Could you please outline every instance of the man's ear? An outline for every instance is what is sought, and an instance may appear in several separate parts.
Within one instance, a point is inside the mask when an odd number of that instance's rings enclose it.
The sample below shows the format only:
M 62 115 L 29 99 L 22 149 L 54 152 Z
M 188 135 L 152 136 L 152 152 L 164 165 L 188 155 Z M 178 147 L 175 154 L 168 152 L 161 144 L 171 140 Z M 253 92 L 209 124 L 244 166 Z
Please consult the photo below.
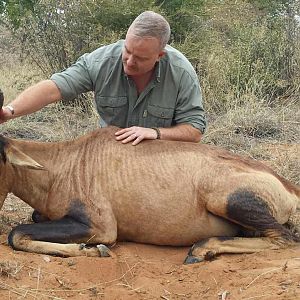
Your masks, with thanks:
M 45 168 L 16 147 L 12 145 L 8 144 L 5 148 L 4 152 L 6 157 L 6 160 L 13 165 L 30 168 L 33 169 L 42 170 Z
M 158 57 L 159 55 L 159 59 L 163 57 L 166 53 L 166 52 L 167 51 L 163 50 L 159 53 Z

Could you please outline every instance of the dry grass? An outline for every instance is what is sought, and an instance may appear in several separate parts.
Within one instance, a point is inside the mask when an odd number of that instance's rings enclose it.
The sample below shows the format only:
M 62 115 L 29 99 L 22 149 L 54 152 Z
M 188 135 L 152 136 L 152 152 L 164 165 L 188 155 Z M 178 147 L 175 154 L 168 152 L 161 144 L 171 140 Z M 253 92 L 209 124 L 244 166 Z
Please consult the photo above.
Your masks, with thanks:
M 41 141 L 50 141 L 69 140 L 93 130 L 97 127 L 97 114 L 91 102 L 89 102 L 89 112 L 83 112 L 81 107 L 78 104 L 73 107 L 69 106 L 65 106 L 60 103 L 50 105 L 42 110 L 31 115 L 22 117 L 3 124 L 1 129 L 1 133 L 10 137 L 15 138 L 29 139 Z
M 0 133 L 12 137 L 45 141 L 54 141 L 67 139 L 71 139 L 94 129 L 97 125 L 97 115 L 91 100 L 91 95 L 88 96 L 84 107 L 75 104 L 73 107 L 65 106 L 60 103 L 51 105 L 34 114 L 16 119 L 4 124 L 0 128 Z M 21 91 L 35 83 L 47 78 L 39 71 L 37 67 L 27 64 L 26 60 L 20 61 L 20 49 L 15 47 L 13 53 L 10 51 L 14 45 L 10 37 L 7 33 L 2 33 L 0 37 L 0 88 L 4 93 L 4 104 L 11 102 Z M 89 112 L 84 114 L 83 110 Z
M 4 260 L 2 261 L 0 261 L 0 276 L 2 277 L 6 277 L 11 278 L 12 276 L 14 279 L 23 267 L 23 265 L 16 261 Z
M 244 106 L 229 111 L 223 115 L 213 116 L 210 121 L 208 129 L 203 140 L 204 142 L 220 146 L 242 155 L 267 162 L 280 174 L 292 181 L 299 184 L 300 182 L 300 176 L 299 172 L 300 168 L 300 143 L 300 104 L 298 98 L 285 103 L 277 104 L 271 107 L 263 103 L 251 102 Z
M 2 57 L 7 59 L 4 61 L 0 62 L 0 82 L 1 84 L 0 89 L 2 89 L 5 97 L 4 104 L 11 102 L 19 93 L 27 87 L 37 82 L 43 78 L 38 69 L 23 62 L 18 61 L 18 57 L 13 56 L 13 57 L 4 54 Z

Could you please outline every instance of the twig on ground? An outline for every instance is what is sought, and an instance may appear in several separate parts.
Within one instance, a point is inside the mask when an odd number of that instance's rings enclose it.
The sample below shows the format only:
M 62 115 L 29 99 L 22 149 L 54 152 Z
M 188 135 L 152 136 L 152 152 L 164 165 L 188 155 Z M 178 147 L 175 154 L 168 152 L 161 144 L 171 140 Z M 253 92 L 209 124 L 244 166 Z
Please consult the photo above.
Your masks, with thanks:
M 143 286 L 135 288 L 129 284 L 123 283 L 119 283 L 116 285 L 121 286 L 127 287 L 132 291 L 137 291 L 141 290 L 141 289 Z
M 46 294 L 32 290 L 19 287 L 14 287 L 7 284 L 2 281 L 0 281 L 0 285 L 2 288 L 7 290 L 24 298 L 28 295 L 29 295 L 35 299 L 39 299 L 41 296 L 49 298 L 55 300 L 63 300 L 63 299 L 58 297 L 47 294 Z
M 41 270 L 39 265 L 38 270 L 37 279 L 36 294 L 37 296 L 38 293 L 40 281 Z
M 274 294 L 264 294 L 262 295 L 255 296 L 251 297 L 242 299 L 245 300 L 250 300 L 255 299 L 262 298 L 270 296 L 274 296 Z
M 262 276 L 267 274 L 270 273 L 275 272 L 282 269 L 282 267 L 278 267 L 278 268 L 273 269 L 262 273 L 260 274 L 251 281 L 244 289 L 247 289 L 249 287 Z
M 218 285 L 218 284 L 214 276 L 211 276 L 213 279 L 216 285 L 217 287 Z

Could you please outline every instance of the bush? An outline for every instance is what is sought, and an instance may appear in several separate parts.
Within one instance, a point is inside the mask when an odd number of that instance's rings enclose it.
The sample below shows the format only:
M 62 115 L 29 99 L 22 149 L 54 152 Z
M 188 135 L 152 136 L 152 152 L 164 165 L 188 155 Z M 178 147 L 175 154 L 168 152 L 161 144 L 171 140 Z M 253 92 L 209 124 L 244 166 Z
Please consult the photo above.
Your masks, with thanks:
M 300 85 L 299 66 L 300 48 L 299 29 L 294 18 L 299 1 L 292 4 L 288 1 L 273 1 L 271 5 L 267 5 L 270 1 L 257 0 L 237 1 L 233 5 L 231 1 L 167 0 L 120 0 L 56 1 L 52 0 L 36 1 L 25 0 L 33 5 L 24 6 L 23 14 L 16 13 L 19 23 L 11 21 L 14 26 L 14 33 L 22 42 L 21 54 L 35 62 L 47 77 L 51 74 L 69 66 L 83 53 L 91 51 L 100 46 L 124 37 L 129 25 L 140 12 L 151 9 L 161 13 L 169 20 L 172 31 L 172 45 L 182 51 L 190 60 L 198 73 L 203 90 L 206 110 L 213 113 L 223 113 L 229 110 L 243 105 L 248 98 L 264 101 L 269 104 L 279 97 L 284 97 L 298 94 Z
M 182 52 L 186 53 L 198 70 L 203 89 L 207 110 L 214 112 L 224 112 L 242 105 L 248 97 L 255 98 L 259 101 L 263 100 L 267 103 L 271 103 L 277 98 L 297 94 L 299 90 L 299 30 L 294 20 L 285 15 L 279 15 L 271 17 L 267 14 L 257 13 L 255 7 L 245 2 L 240 2 L 236 5 L 227 4 L 225 0 L 223 4 L 212 3 L 206 6 L 203 16 L 194 21 L 192 29 L 187 33 L 184 43 L 178 45 Z

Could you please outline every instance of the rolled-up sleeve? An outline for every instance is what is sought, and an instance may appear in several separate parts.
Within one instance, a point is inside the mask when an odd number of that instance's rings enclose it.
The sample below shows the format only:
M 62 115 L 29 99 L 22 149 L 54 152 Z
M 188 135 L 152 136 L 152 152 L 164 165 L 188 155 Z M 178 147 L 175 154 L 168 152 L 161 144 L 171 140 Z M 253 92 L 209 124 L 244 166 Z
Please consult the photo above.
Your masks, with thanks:
M 202 98 L 202 94 L 199 82 L 197 77 L 192 77 L 189 73 L 184 72 L 181 77 L 179 90 L 175 112 L 174 120 L 175 124 L 179 124 L 186 123 L 190 124 L 204 133 L 206 126 L 206 121 Z
M 50 79 L 56 84 L 60 91 L 63 99 L 68 100 L 72 100 L 77 96 L 81 94 L 93 90 L 93 83 L 90 77 L 88 65 L 87 66 L 88 62 L 89 54 L 85 54 L 79 58 L 76 63 L 72 65 L 68 68 L 62 72 L 53 74 Z

